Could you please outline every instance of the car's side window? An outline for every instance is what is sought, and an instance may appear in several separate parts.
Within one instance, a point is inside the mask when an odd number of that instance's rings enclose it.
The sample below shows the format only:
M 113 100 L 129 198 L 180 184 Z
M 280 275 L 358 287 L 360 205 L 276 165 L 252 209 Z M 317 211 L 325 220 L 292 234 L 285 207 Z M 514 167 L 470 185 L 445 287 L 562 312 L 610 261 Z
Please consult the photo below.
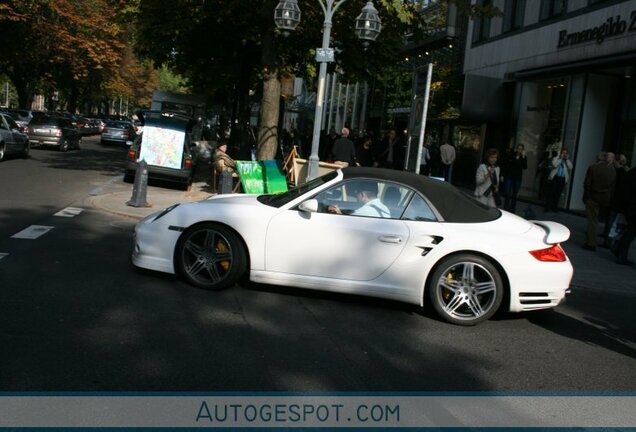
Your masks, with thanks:
M 403 220 L 420 221 L 436 221 L 437 219 L 434 212 L 425 200 L 419 195 L 415 195 L 409 204 L 407 208 L 402 217 Z
M 399 219 L 414 192 L 409 189 L 393 183 L 367 179 L 353 179 L 337 185 L 317 195 L 319 212 L 346 215 L 393 219 Z
M 7 124 L 4 116 L 0 116 L 0 129 L 8 129 L 8 125 Z
M 318 208 L 321 213 L 332 213 L 334 212 L 329 210 L 336 207 L 340 210 L 340 214 L 349 215 L 359 206 L 356 195 L 353 192 L 350 182 L 339 183 L 339 184 L 320 193 L 316 197 L 319 205 Z

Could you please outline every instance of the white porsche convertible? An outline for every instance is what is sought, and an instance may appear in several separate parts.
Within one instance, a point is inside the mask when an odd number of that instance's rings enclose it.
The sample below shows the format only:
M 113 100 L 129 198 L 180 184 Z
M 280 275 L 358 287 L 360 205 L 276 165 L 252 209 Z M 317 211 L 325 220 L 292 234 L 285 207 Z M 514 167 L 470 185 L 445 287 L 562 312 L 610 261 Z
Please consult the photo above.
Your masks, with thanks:
M 555 307 L 563 301 L 573 274 L 572 264 L 559 244 L 569 239 L 569 230 L 561 224 L 547 221 L 529 221 L 504 211 L 484 206 L 449 184 L 412 173 L 370 168 L 345 168 L 322 176 L 285 193 L 274 195 L 217 195 L 203 201 L 175 205 L 139 221 L 135 227 L 132 260 L 135 266 L 179 275 L 194 286 L 212 290 L 230 287 L 245 273 L 255 282 L 380 297 L 423 306 L 428 300 L 443 319 L 459 325 L 473 325 L 489 318 L 500 308 L 515 312 Z

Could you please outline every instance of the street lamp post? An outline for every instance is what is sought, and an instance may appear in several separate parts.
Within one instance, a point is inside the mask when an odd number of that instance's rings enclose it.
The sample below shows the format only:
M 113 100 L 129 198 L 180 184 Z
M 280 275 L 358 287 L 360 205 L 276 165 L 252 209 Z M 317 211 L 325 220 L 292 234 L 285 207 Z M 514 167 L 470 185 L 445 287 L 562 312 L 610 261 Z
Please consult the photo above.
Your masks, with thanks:
M 333 49 L 329 47 L 333 16 L 337 10 L 346 0 L 318 0 L 324 12 L 323 34 L 322 47 L 317 50 L 317 60 L 320 64 L 319 68 L 318 87 L 316 102 L 314 126 L 311 153 L 309 161 L 307 180 L 315 179 L 318 175 L 320 134 L 322 125 L 322 118 L 327 67 L 327 63 L 335 61 Z M 356 19 L 356 35 L 363 40 L 366 48 L 369 42 L 375 40 L 381 31 L 381 22 L 377 11 L 374 7 L 372 1 L 368 1 L 361 13 Z M 300 11 L 297 4 L 297 0 L 281 0 L 275 10 L 275 22 L 278 28 L 287 33 L 294 30 L 300 21 Z

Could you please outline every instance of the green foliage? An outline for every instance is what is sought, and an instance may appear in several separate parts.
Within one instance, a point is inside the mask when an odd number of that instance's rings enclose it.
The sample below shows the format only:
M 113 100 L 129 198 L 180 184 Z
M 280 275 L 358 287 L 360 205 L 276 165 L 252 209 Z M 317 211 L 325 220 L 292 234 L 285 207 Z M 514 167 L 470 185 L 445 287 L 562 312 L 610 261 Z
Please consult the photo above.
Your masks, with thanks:
M 176 92 L 181 93 L 187 93 L 191 91 L 187 84 L 185 79 L 181 76 L 175 73 L 171 70 L 165 65 L 163 65 L 157 70 L 158 78 L 158 82 L 157 89 L 160 90 Z

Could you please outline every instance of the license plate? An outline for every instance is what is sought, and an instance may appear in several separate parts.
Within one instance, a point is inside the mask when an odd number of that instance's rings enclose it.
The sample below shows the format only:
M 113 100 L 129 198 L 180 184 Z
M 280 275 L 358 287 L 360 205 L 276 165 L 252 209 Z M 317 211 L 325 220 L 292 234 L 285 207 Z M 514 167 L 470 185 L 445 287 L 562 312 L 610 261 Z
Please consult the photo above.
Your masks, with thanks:
M 34 129 L 34 133 L 48 133 L 50 132 L 49 129 Z

